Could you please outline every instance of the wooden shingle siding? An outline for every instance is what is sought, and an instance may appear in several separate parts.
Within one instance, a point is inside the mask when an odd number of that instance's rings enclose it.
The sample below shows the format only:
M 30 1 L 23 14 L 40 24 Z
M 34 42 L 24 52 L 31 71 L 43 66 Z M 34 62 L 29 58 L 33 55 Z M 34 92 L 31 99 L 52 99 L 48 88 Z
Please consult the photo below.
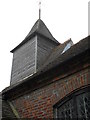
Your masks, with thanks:
M 13 119 L 16 118 L 16 117 L 11 108 L 8 102 L 9 101 L 2 100 L 2 120 L 4 119 L 7 120 L 11 120 L 12 117 Z M 0 115 L 0 117 L 1 117 L 1 116 Z M 1 120 L 1 119 L 0 118 L 0 120 Z
M 18 49 L 13 53 L 13 63 L 11 77 L 11 84 L 13 84 L 23 80 L 25 78 L 31 75 L 32 74 L 34 74 L 44 63 L 48 57 L 49 55 L 57 44 L 54 42 L 44 37 L 42 37 L 38 35 L 39 36 L 34 37 L 27 42 Z
M 55 46 L 56 48 L 56 43 L 50 40 L 43 37 L 38 36 L 37 39 L 37 69 L 39 69 L 42 65 L 43 64 L 44 64 L 47 58 L 50 54 L 52 52 L 52 48 L 53 50 Z
M 36 72 L 35 69 L 36 71 L 35 57 L 36 53 L 35 55 L 36 49 L 35 51 L 36 47 L 36 37 L 33 38 L 18 49 L 12 54 L 14 54 L 13 57 L 13 64 L 12 69 L 11 80 L 11 84 L 15 83 L 20 80 L 20 81 L 31 74 L 35 73 Z

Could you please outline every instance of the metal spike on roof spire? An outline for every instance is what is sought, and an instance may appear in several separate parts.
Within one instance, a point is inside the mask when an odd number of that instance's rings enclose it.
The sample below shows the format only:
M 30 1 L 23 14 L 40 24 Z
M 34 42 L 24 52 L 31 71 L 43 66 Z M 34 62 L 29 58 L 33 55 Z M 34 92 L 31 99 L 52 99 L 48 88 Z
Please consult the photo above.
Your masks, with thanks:
M 39 1 L 39 19 L 41 19 L 41 1 Z

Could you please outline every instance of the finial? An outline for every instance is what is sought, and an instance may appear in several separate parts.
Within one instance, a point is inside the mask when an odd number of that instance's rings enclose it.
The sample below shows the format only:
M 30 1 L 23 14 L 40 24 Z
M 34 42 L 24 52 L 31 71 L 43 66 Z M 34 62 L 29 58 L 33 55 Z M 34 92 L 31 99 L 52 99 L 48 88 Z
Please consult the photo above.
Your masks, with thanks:
M 41 1 L 39 1 L 39 19 L 41 19 Z

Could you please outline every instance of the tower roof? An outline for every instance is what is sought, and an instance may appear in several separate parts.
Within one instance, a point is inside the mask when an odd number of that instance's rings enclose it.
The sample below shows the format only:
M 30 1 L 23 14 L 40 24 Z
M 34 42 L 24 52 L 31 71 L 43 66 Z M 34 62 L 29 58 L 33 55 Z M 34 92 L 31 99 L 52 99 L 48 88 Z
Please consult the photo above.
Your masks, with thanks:
M 38 19 L 34 25 L 29 33 L 26 37 L 26 38 L 30 36 L 34 33 L 38 33 L 48 38 L 57 43 L 60 43 L 56 40 L 55 39 L 52 35 L 49 30 L 41 19 Z
M 38 19 L 34 25 L 31 30 L 26 37 L 18 46 L 14 48 L 11 52 L 13 52 L 22 45 L 29 40 L 30 40 L 31 37 L 37 34 L 42 35 L 42 36 L 47 38 L 58 44 L 60 44 L 52 35 L 49 30 L 41 19 Z

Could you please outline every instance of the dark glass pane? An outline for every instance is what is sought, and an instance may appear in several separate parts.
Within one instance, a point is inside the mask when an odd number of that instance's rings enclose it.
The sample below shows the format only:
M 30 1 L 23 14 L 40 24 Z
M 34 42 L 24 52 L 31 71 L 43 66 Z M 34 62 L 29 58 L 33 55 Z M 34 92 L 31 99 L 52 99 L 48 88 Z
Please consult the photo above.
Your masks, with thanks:
M 67 102 L 59 108 L 58 109 L 58 118 L 63 118 L 65 120 L 69 119 L 69 120 L 73 118 L 73 114 L 74 110 L 73 105 L 73 99 Z
M 85 108 L 86 114 L 86 118 L 90 119 L 90 93 L 87 93 L 85 97 L 84 98 Z
M 82 94 L 76 97 L 77 105 L 78 118 L 82 118 L 83 120 L 86 119 L 84 120 L 89 119 L 90 119 L 90 93 L 86 93 Z

